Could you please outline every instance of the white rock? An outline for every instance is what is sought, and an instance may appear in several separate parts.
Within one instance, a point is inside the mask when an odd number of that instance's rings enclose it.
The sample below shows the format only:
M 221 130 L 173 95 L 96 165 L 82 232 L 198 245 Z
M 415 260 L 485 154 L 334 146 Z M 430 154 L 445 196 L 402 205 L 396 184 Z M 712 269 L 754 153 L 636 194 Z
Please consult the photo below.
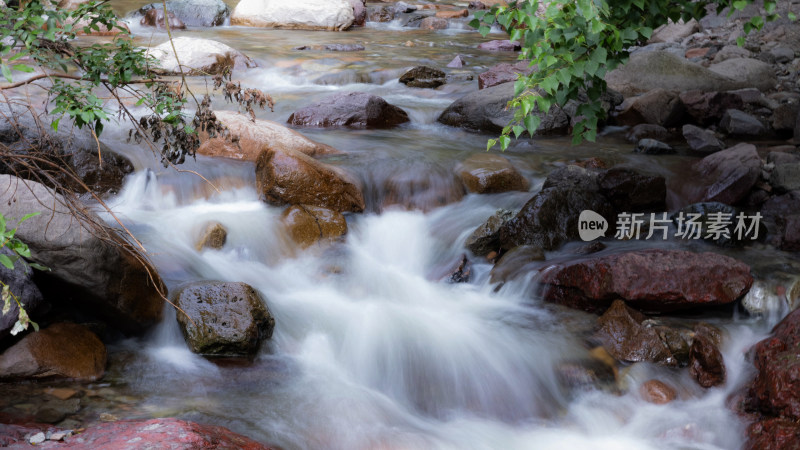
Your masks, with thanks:
M 237 50 L 225 44 L 212 40 L 188 37 L 179 37 L 172 40 L 179 58 L 176 59 L 172 46 L 169 41 L 149 50 L 148 53 L 159 60 L 160 72 L 167 74 L 180 74 L 179 63 L 186 75 L 201 75 L 221 73 L 227 67 L 231 66 L 235 69 L 251 68 L 258 66 L 255 62 Z
M 35 445 L 43 443 L 46 439 L 45 433 L 44 432 L 40 432 L 35 434 L 29 438 L 29 443 L 33 445 Z
M 242 0 L 235 8 L 231 16 L 231 25 L 238 25 L 259 27 L 342 31 L 352 26 L 355 20 L 353 8 L 348 0 Z

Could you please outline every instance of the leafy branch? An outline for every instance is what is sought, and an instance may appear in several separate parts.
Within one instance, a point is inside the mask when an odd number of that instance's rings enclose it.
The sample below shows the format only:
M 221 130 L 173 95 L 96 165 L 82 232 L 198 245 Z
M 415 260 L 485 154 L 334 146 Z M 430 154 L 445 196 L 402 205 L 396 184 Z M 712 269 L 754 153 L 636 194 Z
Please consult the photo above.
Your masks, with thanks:
M 22 264 L 23 270 L 29 270 L 30 267 L 40 270 L 50 270 L 47 268 L 34 262 L 27 262 L 24 258 L 31 258 L 29 247 L 15 236 L 17 228 L 7 229 L 7 225 L 6 218 L 0 213 L 0 240 L 2 240 L 0 248 L 6 248 L 10 250 L 11 256 L 0 252 L 0 263 L 8 269 L 13 271 L 17 262 Z M 0 279 L 0 284 L 2 288 L 0 295 L 3 305 L 0 315 L 8 314 L 11 308 L 11 302 L 12 298 L 16 302 L 18 310 L 18 319 L 10 331 L 10 335 L 15 335 L 31 326 L 37 331 L 39 330 L 38 324 L 30 320 L 27 312 L 19 299 L 11 290 L 9 285 Z M 24 215 L 18 222 L 19 224 L 28 219 L 39 214 L 39 212 Z

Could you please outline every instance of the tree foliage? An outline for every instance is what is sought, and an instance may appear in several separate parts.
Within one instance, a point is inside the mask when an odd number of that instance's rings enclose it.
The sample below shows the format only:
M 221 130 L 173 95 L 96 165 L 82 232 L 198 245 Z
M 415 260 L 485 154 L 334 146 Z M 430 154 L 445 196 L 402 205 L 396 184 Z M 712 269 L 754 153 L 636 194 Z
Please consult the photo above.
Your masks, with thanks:
M 27 245 L 15 236 L 16 228 L 8 229 L 6 218 L 0 213 L 0 248 L 5 248 L 9 250 L 9 254 L 0 253 L 0 264 L 10 270 L 14 270 L 15 267 L 22 267 L 22 270 L 30 270 L 30 267 L 42 270 L 48 270 L 47 268 L 38 264 L 28 262 L 23 258 L 31 258 L 30 250 Z M 18 319 L 10 331 L 10 335 L 15 335 L 31 326 L 38 332 L 38 324 L 30 320 L 27 312 L 17 296 L 10 290 L 10 286 L 6 284 L 3 280 L 0 280 L 0 285 L 3 289 L 0 293 L 0 301 L 2 301 L 2 308 L 0 311 L 0 315 L 4 315 L 10 313 L 12 300 L 16 301 L 18 312 Z M 39 213 L 31 213 L 21 218 L 17 223 L 21 223 L 29 218 Z
M 656 28 L 667 23 L 704 17 L 708 4 L 716 4 L 718 12 L 729 6 L 730 14 L 745 8 L 753 0 L 724 0 L 717 2 L 701 0 L 559 0 L 522 0 L 510 2 L 507 6 L 495 5 L 490 11 L 477 11 L 471 25 L 486 36 L 495 24 L 507 31 L 510 40 L 521 42 L 522 49 L 518 59 L 529 61 L 533 71 L 528 75 L 521 75 L 515 84 L 515 98 L 508 104 L 515 112 L 513 122 L 504 128 L 501 136 L 488 142 L 488 149 L 499 143 L 503 150 L 510 144 L 512 133 L 516 138 L 527 132 L 531 137 L 539 127 L 541 119 L 534 112 L 547 113 L 553 105 L 564 106 L 571 100 L 579 101 L 585 95 L 589 100 L 580 103 L 577 109 L 578 120 L 573 130 L 573 141 L 577 143 L 584 139 L 594 142 L 599 124 L 606 116 L 599 100 L 607 88 L 604 76 L 610 71 L 627 61 L 629 48 L 645 43 Z M 765 21 L 776 20 L 776 0 L 765 0 L 764 5 L 767 17 L 756 16 L 744 24 L 745 32 L 763 27 Z

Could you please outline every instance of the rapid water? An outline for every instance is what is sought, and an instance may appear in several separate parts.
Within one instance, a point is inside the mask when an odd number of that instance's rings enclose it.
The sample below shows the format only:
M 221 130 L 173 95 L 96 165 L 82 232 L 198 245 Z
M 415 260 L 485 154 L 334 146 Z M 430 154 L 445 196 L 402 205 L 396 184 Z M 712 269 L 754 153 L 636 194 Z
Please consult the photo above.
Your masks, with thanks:
M 149 336 L 112 345 L 107 383 L 130 396 L 129 417 L 176 417 L 222 425 L 255 439 L 287 449 L 656 449 L 734 449 L 744 441 L 743 425 L 725 403 L 751 373 L 744 354 L 778 320 L 741 317 L 730 311 L 703 318 L 723 328 L 728 337 L 722 346 L 729 378 L 723 387 L 703 390 L 684 371 L 640 363 L 620 370 L 616 388 L 573 390 L 560 383 L 557 374 L 560 363 L 591 360 L 586 342 L 597 316 L 540 302 L 529 278 L 510 282 L 499 288 L 489 282 L 490 264 L 475 260 L 470 284 L 448 284 L 441 279 L 458 264 L 467 236 L 498 208 L 519 208 L 532 196 L 550 169 L 590 155 L 676 177 L 687 160 L 677 156 L 654 158 L 630 154 L 630 146 L 610 138 L 598 144 L 571 146 L 563 139 L 542 140 L 517 146 L 506 154 L 532 183 L 531 192 L 468 196 L 443 207 L 411 188 L 398 202 L 416 207 L 409 211 L 387 202 L 387 187 L 415 185 L 437 190 L 452 189 L 454 164 L 485 148 L 486 137 L 436 124 L 435 118 L 451 101 L 476 88 L 477 81 L 452 82 L 437 90 L 410 89 L 395 81 L 404 68 L 425 63 L 443 66 L 459 53 L 471 64 L 459 72 L 476 75 L 494 63 L 513 60 L 513 56 L 477 51 L 480 35 L 462 29 L 434 32 L 405 29 L 391 22 L 344 33 L 283 31 L 228 27 L 180 32 L 223 41 L 256 59 L 262 67 L 234 75 L 244 84 L 269 92 L 276 100 L 275 112 L 259 112 L 259 117 L 284 122 L 291 112 L 334 92 L 357 90 L 374 93 L 410 112 L 411 123 L 390 131 L 300 130 L 303 134 L 346 152 L 324 160 L 347 169 L 364 182 L 369 211 L 348 216 L 347 241 L 322 250 L 297 250 L 279 225 L 282 209 L 262 203 L 254 189 L 253 164 L 200 157 L 183 167 L 203 174 L 218 190 L 192 174 L 161 168 L 149 150 L 124 142 L 125 127 L 107 127 L 104 142 L 133 160 L 137 170 L 108 205 L 143 243 L 170 290 L 190 280 L 246 281 L 262 294 L 276 320 L 275 334 L 252 363 L 213 363 L 188 351 L 169 307 L 164 322 Z M 679 398 L 668 405 L 651 405 L 640 397 L 638 386 L 655 377 L 676 386 Z M 228 228 L 228 241 L 222 250 L 195 251 L 194 244 L 205 223 L 214 220 Z M 291 50 L 298 45 L 364 43 L 366 52 L 342 53 Z M 157 45 L 167 36 L 133 25 L 138 42 Z M 750 260 L 775 262 L 775 254 L 753 248 Z M 119 12 L 127 12 L 145 2 L 129 0 L 114 3 Z M 547 255 L 566 259 L 567 250 Z M 200 79 L 192 85 L 201 92 L 205 85 Z M 217 98 L 216 108 L 228 108 Z

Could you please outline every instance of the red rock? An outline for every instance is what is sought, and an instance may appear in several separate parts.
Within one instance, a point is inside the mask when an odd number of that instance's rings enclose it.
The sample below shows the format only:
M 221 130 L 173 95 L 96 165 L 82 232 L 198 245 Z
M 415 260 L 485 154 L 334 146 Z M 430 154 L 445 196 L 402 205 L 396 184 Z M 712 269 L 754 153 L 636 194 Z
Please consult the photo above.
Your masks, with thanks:
M 625 362 L 650 362 L 674 366 L 678 366 L 678 361 L 674 356 L 666 342 L 661 337 L 657 327 L 651 327 L 644 323 L 649 318 L 639 312 L 625 305 L 624 301 L 616 300 L 612 305 L 597 321 L 597 330 L 594 337 L 601 342 L 610 355 L 617 360 Z
M 659 380 L 649 380 L 640 386 L 640 393 L 645 400 L 651 403 L 658 404 L 665 404 L 672 401 L 677 397 L 674 388 Z
M 696 58 L 701 58 L 707 55 L 711 48 L 709 47 L 703 47 L 701 48 L 694 48 L 687 50 L 685 54 L 685 58 L 689 59 Z
M 747 429 L 748 439 L 745 448 L 749 450 L 795 450 L 800 449 L 800 424 L 790 420 L 775 418 L 770 418 L 753 424 Z
M 726 371 L 722 355 L 718 348 L 718 343 L 710 336 L 706 333 L 698 331 L 695 335 L 690 351 L 690 364 L 689 368 L 690 374 L 698 383 L 701 387 L 708 388 L 724 384 L 726 377 Z
M 366 93 L 358 92 L 350 92 L 348 93 L 340 93 L 329 96 L 314 104 L 300 109 L 292 114 L 288 119 L 288 123 L 297 126 L 315 127 L 382 128 L 390 128 L 409 121 L 407 113 L 400 108 L 386 102 L 383 98 Z
M 545 285 L 544 300 L 601 313 L 614 299 L 621 298 L 634 308 L 660 312 L 670 311 L 731 303 L 748 292 L 753 282 L 749 266 L 735 259 L 714 253 L 696 253 L 678 250 L 651 249 L 620 253 L 584 260 L 555 265 L 542 275 L 540 282 Z
M 800 353 L 797 348 L 800 344 L 800 310 L 795 310 L 780 322 L 774 329 L 774 336 L 761 341 L 754 348 L 754 362 L 757 373 L 749 392 L 749 402 L 755 409 L 764 414 L 783 417 L 796 421 L 800 420 Z

